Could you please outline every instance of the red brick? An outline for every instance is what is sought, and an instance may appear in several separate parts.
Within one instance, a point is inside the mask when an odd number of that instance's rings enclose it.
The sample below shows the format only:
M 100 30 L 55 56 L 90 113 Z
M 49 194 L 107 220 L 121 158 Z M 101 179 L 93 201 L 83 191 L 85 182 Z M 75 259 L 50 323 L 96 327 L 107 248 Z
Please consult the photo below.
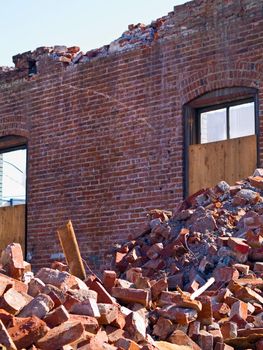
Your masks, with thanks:
M 47 295 L 43 294 L 40 294 L 37 296 L 22 309 L 18 315 L 20 317 L 27 317 L 35 315 L 41 319 L 42 318 L 54 307 L 54 304 L 51 298 Z
M 28 285 L 27 284 L 22 282 L 18 280 L 7 276 L 0 273 L 0 278 L 1 284 L 12 285 L 15 290 L 19 292 L 27 293 L 28 289 Z
M 119 311 L 118 308 L 118 306 L 113 304 L 107 304 L 97 303 L 100 314 L 100 316 L 98 319 L 99 324 L 102 325 L 107 325 L 112 323 L 117 319 Z
M 46 335 L 37 341 L 37 346 L 44 350 L 57 349 L 67 344 L 69 344 L 77 340 L 82 336 L 84 329 L 84 328 L 81 322 L 65 322 L 65 323 L 48 331 Z
M 160 316 L 156 324 L 154 325 L 153 330 L 153 334 L 159 337 L 160 340 L 165 340 L 173 331 L 175 327 L 173 323 L 169 319 L 161 317 Z
M 240 301 L 236 301 L 231 307 L 230 316 L 230 320 L 234 315 L 238 315 L 239 316 L 243 319 L 246 320 L 246 319 L 248 315 L 248 307 L 247 303 Z
M 39 270 L 35 276 L 35 277 L 40 279 L 40 280 L 46 284 L 50 284 L 55 286 L 62 290 L 66 291 L 74 286 L 78 285 L 77 284 L 75 276 L 72 275 L 66 272 L 62 272 L 48 268 L 43 268 Z
M 116 272 L 111 270 L 104 270 L 103 275 L 103 285 L 108 292 L 111 293 L 112 287 L 114 287 L 116 282 Z
M 173 321 L 180 324 L 184 325 L 188 324 L 196 319 L 198 315 L 197 311 L 193 309 L 177 307 L 175 304 L 170 304 L 172 305 L 162 307 L 158 312 L 161 316 L 168 318 Z
M 30 149 L 28 176 L 27 231 L 28 251 L 34 266 L 43 266 L 57 250 L 53 232 L 70 213 L 78 229 L 82 255 L 90 258 L 91 267 L 98 270 L 110 261 L 106 253 L 111 242 L 119 242 L 129 235 L 137 233 L 137 227 L 145 222 L 142 211 L 157 207 L 172 208 L 183 199 L 183 182 L 187 175 L 184 171 L 183 159 L 184 143 L 182 106 L 202 95 L 208 104 L 213 103 L 203 95 L 219 89 L 244 86 L 257 88 L 260 96 L 262 79 L 259 55 L 262 39 L 261 1 L 251 0 L 242 7 L 238 1 L 224 1 L 221 8 L 216 1 L 194 2 L 178 7 L 162 20 L 163 25 L 154 29 L 153 41 L 137 41 L 135 47 L 129 42 L 131 50 L 113 53 L 108 52 L 106 57 L 87 57 L 87 61 L 68 69 L 65 64 L 53 60 L 51 55 L 37 58 L 38 75 L 28 78 L 28 60 L 34 53 L 23 59 L 19 58 L 15 60 L 18 68 L 7 72 L 1 71 L 1 86 L 0 107 L 1 136 L 10 135 L 22 135 L 27 138 Z M 259 125 L 258 140 L 262 144 L 262 125 Z M 259 147 L 258 157 L 262 164 L 262 151 Z M 262 102 L 260 97 L 258 110 L 262 111 Z M 253 29 L 256 24 L 258 30 Z
M 9 334 L 5 326 L 0 319 L 0 344 L 6 348 L 6 349 L 11 350 L 17 350 L 17 348 Z
M 131 340 L 123 338 L 121 338 L 114 344 L 119 348 L 117 349 L 130 350 L 140 350 L 140 349 L 139 345 L 135 342 Z
M 220 325 L 220 329 L 224 339 L 234 338 L 237 337 L 237 324 L 234 322 L 224 322 L 224 323 Z
M 204 330 L 201 330 L 199 333 L 198 339 L 198 343 L 200 346 L 202 350 L 209 350 L 213 349 L 213 344 L 214 340 L 212 334 L 209 333 Z
M 97 333 L 99 326 L 97 319 L 94 317 L 83 315 L 70 314 L 69 317 L 70 321 L 77 321 L 82 323 L 86 331 L 90 333 Z
M 130 338 L 136 342 L 139 342 L 145 340 L 146 336 L 146 325 L 145 321 L 141 315 L 137 312 L 131 312 L 126 318 L 125 328 L 124 329 L 128 332 L 130 336 L 128 337 Z
M 243 239 L 234 237 L 230 237 L 228 240 L 228 245 L 233 251 L 238 252 L 242 254 L 247 254 L 249 251 L 249 245 L 247 245 Z
M 149 303 L 149 292 L 141 289 L 127 288 L 118 287 L 114 287 L 113 289 L 112 287 L 112 295 L 118 299 L 125 302 L 130 303 L 138 303 L 147 306 Z
M 14 278 L 20 280 L 22 279 L 25 268 L 24 269 L 24 264 L 23 253 L 20 244 L 16 243 L 12 243 L 7 246 L 2 252 L 1 258 L 1 262 L 4 268 L 9 276 Z
M 68 321 L 70 317 L 68 312 L 63 305 L 61 305 L 46 315 L 43 320 L 45 321 L 48 326 L 48 327 L 53 328 L 59 325 L 64 322 Z
M 46 324 L 36 316 L 25 318 L 19 318 L 14 326 L 10 328 L 8 328 L 8 332 L 18 349 L 27 348 L 29 347 L 39 339 L 43 337 L 48 331 Z
M 111 296 L 107 291 L 102 284 L 97 281 L 93 281 L 90 286 L 90 289 L 96 291 L 97 293 L 97 299 L 98 303 L 104 303 L 113 304 L 114 302 L 113 298 Z
M 194 350 L 201 350 L 201 348 L 190 338 L 183 332 L 179 330 L 175 330 L 169 338 L 168 340 L 173 344 L 177 344 L 178 345 L 186 346 Z
M 71 313 L 75 313 L 76 314 L 89 316 L 96 317 L 100 317 L 100 313 L 96 302 L 94 299 L 90 298 L 86 299 L 73 305 L 70 310 Z
M 10 288 L 10 289 L 6 291 L 2 297 L 0 299 L 0 307 L 10 313 L 15 315 L 15 314 L 19 313 L 20 310 L 27 305 L 29 301 L 28 298 L 23 295 L 15 290 L 14 288 Z

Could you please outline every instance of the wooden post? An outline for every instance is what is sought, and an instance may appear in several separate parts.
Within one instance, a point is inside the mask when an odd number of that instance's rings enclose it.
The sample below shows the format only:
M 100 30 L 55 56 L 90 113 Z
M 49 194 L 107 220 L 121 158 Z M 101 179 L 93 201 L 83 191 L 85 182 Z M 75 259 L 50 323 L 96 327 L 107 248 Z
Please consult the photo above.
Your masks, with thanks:
M 70 272 L 77 277 L 78 277 L 83 280 L 86 278 L 85 268 L 84 267 L 79 248 L 73 227 L 72 222 L 69 220 L 67 224 L 64 226 L 58 229 L 57 231 L 59 238 L 67 263 L 69 267 Z

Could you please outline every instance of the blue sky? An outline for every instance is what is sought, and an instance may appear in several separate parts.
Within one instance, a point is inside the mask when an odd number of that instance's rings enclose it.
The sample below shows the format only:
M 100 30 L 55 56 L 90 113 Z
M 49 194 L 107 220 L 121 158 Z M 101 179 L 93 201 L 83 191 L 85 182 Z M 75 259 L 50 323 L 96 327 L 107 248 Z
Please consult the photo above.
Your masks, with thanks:
M 0 41 L 1 54 L 0 57 L 0 66 L 12 66 L 12 56 L 42 46 L 64 45 L 69 46 L 76 45 L 81 47 L 84 52 L 88 50 L 102 46 L 109 43 L 120 36 L 127 28 L 128 24 L 135 24 L 140 22 L 147 24 L 153 20 L 163 16 L 172 11 L 174 6 L 187 2 L 187 0 L 94 0 L 10 0 L 9 2 L 5 1 L 1 2 Z

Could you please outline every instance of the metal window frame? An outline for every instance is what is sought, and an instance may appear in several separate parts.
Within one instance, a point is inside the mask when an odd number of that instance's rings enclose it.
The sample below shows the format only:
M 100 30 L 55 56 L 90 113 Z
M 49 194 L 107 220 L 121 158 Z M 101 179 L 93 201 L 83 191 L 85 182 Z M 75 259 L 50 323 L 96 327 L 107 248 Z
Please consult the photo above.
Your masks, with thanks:
M 196 117 L 197 129 L 196 127 L 197 134 L 196 136 L 197 144 L 201 144 L 201 114 L 205 112 L 215 111 L 219 109 L 226 109 L 226 129 L 227 127 L 226 134 L 227 138 L 220 141 L 222 141 L 230 139 L 230 108 L 234 106 L 237 106 L 248 103 L 254 103 L 254 116 L 255 130 L 255 134 L 257 134 L 256 115 L 256 99 L 254 98 L 245 98 L 247 99 L 242 99 L 237 101 L 229 102 L 205 107 L 196 109 Z

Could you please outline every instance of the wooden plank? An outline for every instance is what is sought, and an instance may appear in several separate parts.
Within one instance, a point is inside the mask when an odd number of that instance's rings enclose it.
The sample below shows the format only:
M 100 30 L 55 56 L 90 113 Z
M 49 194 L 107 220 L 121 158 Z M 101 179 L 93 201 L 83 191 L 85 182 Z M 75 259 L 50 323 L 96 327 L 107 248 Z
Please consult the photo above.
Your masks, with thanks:
M 24 254 L 25 254 L 25 205 L 14 205 L 16 206 L 0 207 L 0 252 L 9 244 L 13 242 L 20 243 Z
M 71 273 L 76 276 L 84 280 L 86 277 L 85 269 L 83 263 L 80 253 L 79 247 L 77 241 L 73 227 L 72 222 L 68 220 L 68 223 L 64 226 L 58 229 L 57 231 L 62 248 L 69 267 Z
M 211 187 L 217 184 L 219 181 L 224 180 L 230 184 L 234 184 L 237 180 L 245 178 L 253 173 L 257 164 L 257 140 L 256 135 L 222 141 L 204 144 L 193 145 L 189 146 L 189 194 L 192 194 L 201 189 L 207 187 Z

